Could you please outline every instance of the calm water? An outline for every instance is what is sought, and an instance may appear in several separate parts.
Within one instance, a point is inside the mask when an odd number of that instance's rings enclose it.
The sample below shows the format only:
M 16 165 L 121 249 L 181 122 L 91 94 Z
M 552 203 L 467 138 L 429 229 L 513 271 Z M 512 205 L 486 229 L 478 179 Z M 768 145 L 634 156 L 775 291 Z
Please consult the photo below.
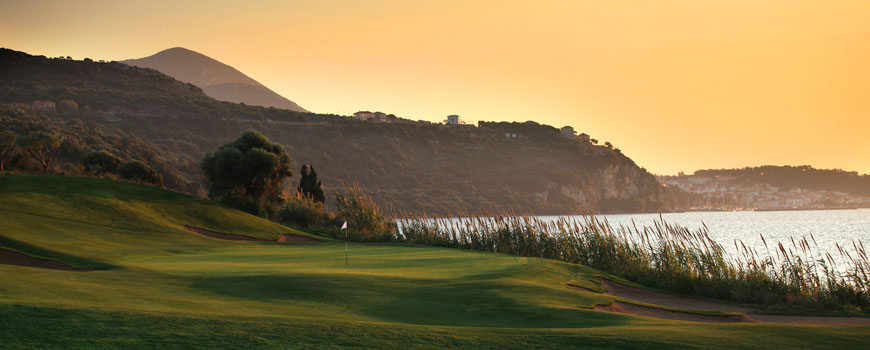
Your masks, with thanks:
M 754 245 L 760 254 L 764 254 L 764 246 L 759 236 L 761 233 L 772 250 L 771 242 L 780 241 L 785 245 L 787 241 L 791 245 L 790 237 L 798 238 L 805 235 L 812 245 L 809 234 L 812 233 L 819 247 L 838 257 L 835 242 L 852 254 L 851 241 L 860 240 L 866 248 L 870 248 L 870 209 L 856 209 L 852 210 L 785 211 L 756 212 L 752 211 L 728 212 L 694 212 L 661 214 L 665 221 L 687 227 L 694 230 L 700 228 L 703 222 L 708 228 L 710 236 L 728 250 L 733 252 L 735 239 Z M 638 225 L 651 225 L 659 218 L 659 214 L 620 214 L 620 215 L 603 215 L 614 227 L 620 224 L 630 225 L 633 219 Z M 540 217 L 545 220 L 553 220 L 558 217 Z

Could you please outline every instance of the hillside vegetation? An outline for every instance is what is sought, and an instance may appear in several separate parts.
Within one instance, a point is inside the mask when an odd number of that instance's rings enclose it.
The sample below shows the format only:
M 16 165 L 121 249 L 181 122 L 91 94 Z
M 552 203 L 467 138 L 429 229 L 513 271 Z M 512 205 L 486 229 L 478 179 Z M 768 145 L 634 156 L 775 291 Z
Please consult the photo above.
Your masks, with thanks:
M 870 196 L 870 174 L 859 174 L 853 171 L 846 171 L 839 169 L 816 169 L 810 166 L 763 166 L 759 167 L 749 167 L 738 169 L 717 169 L 699 170 L 694 173 L 695 176 L 716 177 L 733 177 L 731 183 L 744 185 L 765 184 L 778 187 L 786 190 L 798 188 L 812 190 L 838 191 L 863 196 Z
M 165 153 L 160 161 L 169 164 L 174 170 L 163 168 L 163 172 L 177 174 L 172 181 L 165 181 L 168 187 L 198 195 L 204 194 L 199 174 L 191 169 L 203 156 L 247 129 L 258 130 L 272 140 L 283 144 L 293 159 L 295 168 L 307 163 L 316 166 L 328 194 L 340 189 L 343 182 L 358 184 L 390 210 L 424 212 L 435 215 L 450 212 L 493 212 L 513 209 L 521 213 L 560 214 L 588 211 L 613 212 L 662 210 L 669 208 L 668 199 L 656 179 L 617 149 L 562 137 L 556 128 L 536 123 L 481 123 L 480 127 L 468 126 L 450 126 L 404 120 L 386 123 L 221 102 L 208 97 L 197 87 L 177 81 L 156 71 L 121 64 L 46 58 L 5 49 L 0 51 L 0 103 L 28 103 L 34 100 L 73 100 L 80 106 L 78 112 L 65 114 L 38 113 L 40 118 L 54 119 L 91 121 L 108 130 L 146 141 Z M 9 118 L 18 118 L 18 114 L 6 113 Z M 507 132 L 518 137 L 505 137 Z
M 619 279 L 588 267 L 550 260 L 453 249 L 406 245 L 350 245 L 349 265 L 344 262 L 344 244 L 224 241 L 205 237 L 180 229 L 180 224 L 271 239 L 292 230 L 209 201 L 153 187 L 101 179 L 45 175 L 0 176 L 0 247 L 98 269 L 87 272 L 49 270 L 0 264 L 0 343 L 5 348 L 400 348 L 554 348 L 565 347 L 622 348 L 845 348 L 870 341 L 867 326 L 817 326 L 769 324 L 707 324 L 638 317 L 590 310 L 593 306 L 623 300 L 609 295 L 573 289 L 568 284 L 599 291 L 598 277 Z

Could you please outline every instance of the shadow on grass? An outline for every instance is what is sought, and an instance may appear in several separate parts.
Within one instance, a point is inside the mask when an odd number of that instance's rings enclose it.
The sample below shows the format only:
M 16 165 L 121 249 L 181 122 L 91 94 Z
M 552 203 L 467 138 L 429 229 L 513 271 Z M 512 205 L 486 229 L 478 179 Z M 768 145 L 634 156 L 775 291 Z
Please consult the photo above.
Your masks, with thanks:
M 626 316 L 567 307 L 561 308 L 542 306 L 530 301 L 507 297 L 502 289 L 510 287 L 495 283 L 466 279 L 439 280 L 350 275 L 298 275 L 269 275 L 241 276 L 201 279 L 193 283 L 192 287 L 233 297 L 277 303 L 303 303 L 312 307 L 322 303 L 324 313 L 330 309 L 348 313 L 347 319 L 359 316 L 390 322 L 425 325 L 523 328 L 583 328 L 619 326 L 630 322 L 631 318 Z M 339 313 L 335 318 L 343 318 Z M 542 288 L 541 293 L 548 292 Z
M 79 257 L 73 256 L 58 252 L 37 247 L 29 244 L 0 235 L 0 247 L 8 248 L 28 255 L 35 258 L 59 261 L 67 264 L 74 268 L 82 269 L 105 270 L 119 268 L 116 266 L 90 260 Z

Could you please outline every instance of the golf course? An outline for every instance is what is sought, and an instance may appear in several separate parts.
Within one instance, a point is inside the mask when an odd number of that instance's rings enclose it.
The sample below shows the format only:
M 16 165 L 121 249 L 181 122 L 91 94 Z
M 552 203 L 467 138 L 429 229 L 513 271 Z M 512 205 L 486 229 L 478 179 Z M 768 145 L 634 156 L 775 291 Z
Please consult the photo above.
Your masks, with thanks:
M 817 348 L 846 349 L 870 345 L 870 327 L 866 324 L 787 323 L 748 321 L 742 313 L 679 308 L 623 298 L 607 291 L 600 281 L 638 287 L 620 278 L 584 266 L 552 260 L 473 251 L 404 244 L 350 244 L 346 263 L 344 242 L 295 230 L 213 201 L 149 186 L 96 178 L 49 175 L 10 175 L 0 177 L 0 312 L 0 348 L 79 349 L 264 348 L 408 348 L 528 349 L 533 348 L 717 348 L 726 349 Z M 639 308 L 665 313 L 693 315 L 703 322 L 651 317 L 607 310 Z

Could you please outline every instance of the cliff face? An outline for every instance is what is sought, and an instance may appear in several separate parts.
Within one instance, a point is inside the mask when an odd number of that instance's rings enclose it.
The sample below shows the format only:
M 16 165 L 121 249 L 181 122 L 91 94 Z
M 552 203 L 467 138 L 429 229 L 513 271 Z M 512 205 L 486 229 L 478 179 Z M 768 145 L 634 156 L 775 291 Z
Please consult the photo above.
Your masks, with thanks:
M 662 204 L 664 200 L 664 193 L 661 186 L 652 175 L 638 167 L 626 157 L 621 161 L 612 163 L 597 171 L 595 177 L 599 183 L 604 184 L 600 187 L 600 209 L 608 211 L 645 211 L 665 209 Z
M 532 122 L 521 123 L 483 122 L 477 126 L 450 126 L 399 120 L 388 122 L 361 121 L 345 117 L 296 112 L 216 101 L 205 96 L 199 89 L 183 84 L 156 72 L 119 64 L 40 59 L 36 58 L 23 65 L 14 60 L 0 62 L 10 78 L 0 82 L 0 103 L 23 102 L 35 99 L 56 100 L 73 99 L 89 114 L 65 118 L 86 118 L 147 140 L 178 160 L 178 171 L 188 184 L 175 189 L 188 191 L 201 181 L 201 176 L 189 166 L 248 128 L 254 129 L 286 147 L 297 168 L 303 164 L 314 164 L 329 197 L 345 183 L 357 183 L 389 209 L 439 214 L 465 212 L 477 213 L 510 210 L 531 214 L 571 214 L 589 211 L 598 212 L 654 211 L 664 209 L 663 189 L 654 178 L 618 150 L 563 136 L 553 127 Z M 95 69 L 101 72 L 97 77 L 88 73 Z M 30 80 L 34 76 L 40 77 L 37 85 Z

